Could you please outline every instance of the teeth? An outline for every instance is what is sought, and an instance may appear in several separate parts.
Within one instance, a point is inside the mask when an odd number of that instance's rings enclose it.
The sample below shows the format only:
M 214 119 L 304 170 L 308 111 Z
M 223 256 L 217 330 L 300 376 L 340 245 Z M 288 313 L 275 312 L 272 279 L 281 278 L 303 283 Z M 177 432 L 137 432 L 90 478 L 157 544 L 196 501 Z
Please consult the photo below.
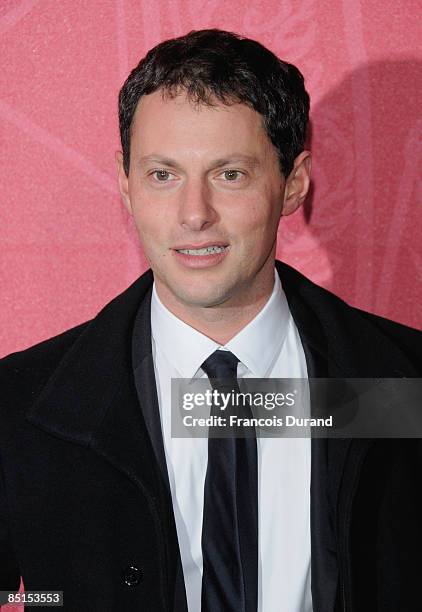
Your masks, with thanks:
M 181 249 L 177 251 L 184 254 L 193 255 L 200 255 L 198 256 L 212 254 L 216 253 L 220 253 L 224 251 L 226 247 L 215 246 L 211 246 L 209 247 L 198 249 Z

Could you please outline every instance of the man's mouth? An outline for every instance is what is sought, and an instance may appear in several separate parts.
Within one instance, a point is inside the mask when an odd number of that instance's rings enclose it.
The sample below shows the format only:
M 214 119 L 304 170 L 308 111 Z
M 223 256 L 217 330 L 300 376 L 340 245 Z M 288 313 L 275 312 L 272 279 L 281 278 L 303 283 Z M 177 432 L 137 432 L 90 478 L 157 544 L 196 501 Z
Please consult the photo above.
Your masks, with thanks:
M 175 249 L 180 253 L 188 255 L 199 256 L 203 256 L 220 253 L 224 252 L 228 247 L 224 246 L 213 245 L 205 247 L 194 249 L 190 248 L 182 249 Z

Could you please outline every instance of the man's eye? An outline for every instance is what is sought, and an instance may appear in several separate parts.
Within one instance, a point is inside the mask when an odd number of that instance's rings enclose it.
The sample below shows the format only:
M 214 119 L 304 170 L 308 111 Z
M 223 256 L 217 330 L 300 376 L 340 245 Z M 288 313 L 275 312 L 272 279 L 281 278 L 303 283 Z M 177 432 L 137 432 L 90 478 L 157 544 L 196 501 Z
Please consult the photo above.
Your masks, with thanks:
M 242 174 L 240 171 L 236 170 L 227 170 L 223 172 L 224 179 L 232 182 L 238 179 Z
M 171 173 L 165 170 L 157 170 L 152 173 L 152 175 L 160 182 L 165 182 L 169 180 L 172 175 L 171 174 Z

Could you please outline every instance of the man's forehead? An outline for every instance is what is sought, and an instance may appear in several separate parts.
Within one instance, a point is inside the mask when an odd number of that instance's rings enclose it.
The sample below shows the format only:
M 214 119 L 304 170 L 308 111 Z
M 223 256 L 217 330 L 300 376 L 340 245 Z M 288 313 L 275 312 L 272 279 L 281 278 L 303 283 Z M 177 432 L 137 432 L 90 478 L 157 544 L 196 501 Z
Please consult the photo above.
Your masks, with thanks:
M 212 106 L 192 102 L 186 94 L 181 92 L 175 97 L 164 97 L 159 90 L 140 99 L 131 129 L 131 149 L 135 164 L 145 165 L 154 162 L 177 168 L 179 163 L 188 163 L 204 162 L 210 167 L 222 167 L 229 163 L 241 163 L 252 168 L 275 161 L 277 154 L 264 127 L 262 116 L 245 104 L 235 103 L 229 105 L 219 102 Z

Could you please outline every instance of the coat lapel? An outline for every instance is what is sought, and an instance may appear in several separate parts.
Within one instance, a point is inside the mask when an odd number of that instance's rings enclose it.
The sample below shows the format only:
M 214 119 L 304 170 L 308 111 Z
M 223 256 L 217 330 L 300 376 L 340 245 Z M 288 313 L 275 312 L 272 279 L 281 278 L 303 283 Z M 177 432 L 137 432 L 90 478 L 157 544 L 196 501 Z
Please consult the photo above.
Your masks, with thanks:
M 144 420 L 151 442 L 157 465 L 160 471 L 162 507 L 166 508 L 167 514 L 165 523 L 169 554 L 168 572 L 170 585 L 169 590 L 172 595 L 170 610 L 177 612 L 187 611 L 187 602 L 183 570 L 172 503 L 170 486 L 162 432 L 152 352 L 151 327 L 151 301 L 152 291 L 149 290 L 138 311 L 135 321 L 132 339 L 132 359 L 135 384 Z
M 338 570 L 334 524 L 334 504 L 330 502 L 330 491 L 336 490 L 336 485 L 330 487 L 333 483 L 333 478 L 330 472 L 331 464 L 329 457 L 329 440 L 321 439 L 311 439 L 311 488 L 310 492 L 311 532 L 311 583 L 313 608 L 314 612 L 330 612 L 334 610 L 338 578 Z M 327 343 L 322 326 L 315 314 L 289 280 L 289 270 L 285 279 L 285 270 L 281 267 L 277 267 L 294 321 L 298 329 L 305 355 L 309 378 L 328 378 L 330 369 L 330 365 L 327 353 Z M 351 440 L 335 440 L 335 447 L 338 454 L 338 465 L 343 466 Z
M 135 384 L 139 401 L 144 419 L 152 445 L 157 463 L 159 467 L 165 488 L 170 494 L 170 488 L 161 425 L 152 351 L 151 328 L 151 301 L 152 291 L 149 290 L 138 311 L 135 321 L 132 339 L 132 360 Z

